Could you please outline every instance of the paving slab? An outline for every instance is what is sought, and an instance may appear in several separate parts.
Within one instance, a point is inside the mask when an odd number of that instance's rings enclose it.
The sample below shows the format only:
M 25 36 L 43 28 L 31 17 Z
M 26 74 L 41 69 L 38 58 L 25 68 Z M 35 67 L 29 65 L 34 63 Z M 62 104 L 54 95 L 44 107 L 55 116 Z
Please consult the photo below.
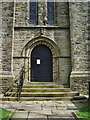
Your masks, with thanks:
M 71 108 L 76 109 L 77 107 L 75 104 L 70 101 L 66 102 L 64 100 L 65 105 L 66 103 L 67 108 Z
M 60 104 L 64 104 L 64 101 L 52 101 L 53 104 L 57 103 Z
M 37 113 L 29 113 L 28 118 L 28 119 L 32 118 L 36 120 L 39 119 L 37 120 L 42 119 L 47 120 L 47 116 L 45 115 L 44 115 Z
M 55 102 L 54 105 L 57 107 L 55 108 L 63 109 L 67 109 L 67 104 L 59 102 Z
M 34 101 L 23 101 L 22 100 L 21 105 L 33 105 L 34 103 Z
M 64 117 L 65 119 L 66 120 L 74 120 L 74 118 L 72 114 L 70 114 L 76 110 L 74 109 L 78 109 L 78 108 L 83 106 L 83 103 L 85 107 L 86 103 L 85 105 L 86 102 L 81 102 L 77 101 L 79 102 L 63 101 L 24 101 L 20 102 L 14 101 L 0 101 L 0 107 L 3 107 L 8 109 L 12 111 L 16 111 L 13 117 L 14 118 L 10 120 L 20 120 L 21 117 L 21 120 L 27 120 L 25 119 L 30 120 L 63 120 Z M 18 118 L 20 119 L 15 119 Z
M 46 106 L 54 106 L 53 101 L 43 101 L 43 105 Z
M 41 110 L 41 105 L 22 105 L 22 107 L 21 105 L 19 109 L 22 109 L 30 111 Z
M 44 101 L 34 101 L 34 104 L 44 104 Z
M 36 107 L 34 106 L 38 107 L 42 105 L 40 104 L 33 104 L 35 103 L 31 104 L 27 103 L 23 103 L 19 106 L 21 107 L 26 106 L 31 106 L 31 107 L 33 106 Z
M 21 118 L 25 120 L 28 118 L 28 111 L 16 111 L 12 118 L 12 120 L 19 118 Z
M 19 102 L 9 102 L 11 103 L 7 102 L 3 104 L 0 104 L 0 107 L 10 110 L 13 112 L 14 111 L 18 108 L 19 108 L 20 104 Z
M 62 107 L 58 106 L 55 108 L 58 110 L 67 110 L 67 107 L 64 107 L 60 106 Z
M 43 105 L 42 110 L 55 110 L 58 109 L 54 106 L 44 106 Z
M 68 110 L 77 110 L 79 106 L 80 109 L 79 105 L 80 107 L 80 103 L 78 106 L 77 104 L 79 103 L 75 104 L 73 102 L 69 101 L 64 101 L 65 105 L 66 103 L 67 109 Z
M 56 111 L 52 111 L 52 114 L 56 116 L 56 115 L 62 117 L 69 117 L 67 118 L 73 117 L 71 113 L 74 111 L 71 110 L 54 110 Z
M 79 109 L 83 107 L 88 106 L 88 101 L 73 101 L 73 103 L 77 108 L 78 109 Z
M 63 102 L 65 104 L 72 104 L 72 101 L 60 101 Z
M 64 104 L 58 103 L 54 103 L 55 106 L 63 107 L 67 107 L 67 105 L 63 103 Z
M 71 117 L 63 117 L 56 115 L 51 115 L 53 116 L 48 116 L 48 119 L 46 120 L 77 120 L 75 118 Z
M 0 104 L 5 105 L 3 104 L 14 105 L 18 105 L 22 103 L 20 102 L 8 101 L 1 101 Z
M 50 110 L 43 110 L 39 111 L 30 111 L 30 113 L 37 113 L 39 115 L 46 115 L 44 116 L 52 115 L 52 111 Z
M 3 108 L 10 109 L 16 109 L 17 108 L 14 104 L 14 106 L 6 104 L 5 105 L 4 103 Z
M 53 116 L 48 116 L 48 119 L 46 120 L 61 120 L 61 117 L 56 115 L 51 115 Z

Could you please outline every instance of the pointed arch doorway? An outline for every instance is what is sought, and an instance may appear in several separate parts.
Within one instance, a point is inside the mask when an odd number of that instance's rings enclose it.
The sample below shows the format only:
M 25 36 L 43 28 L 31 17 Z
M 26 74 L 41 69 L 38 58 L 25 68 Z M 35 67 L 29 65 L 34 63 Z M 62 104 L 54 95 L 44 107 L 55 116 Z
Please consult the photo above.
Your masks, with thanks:
M 45 45 L 39 45 L 37 46 L 32 50 L 31 55 L 31 82 L 53 82 L 53 59 L 51 50 Z

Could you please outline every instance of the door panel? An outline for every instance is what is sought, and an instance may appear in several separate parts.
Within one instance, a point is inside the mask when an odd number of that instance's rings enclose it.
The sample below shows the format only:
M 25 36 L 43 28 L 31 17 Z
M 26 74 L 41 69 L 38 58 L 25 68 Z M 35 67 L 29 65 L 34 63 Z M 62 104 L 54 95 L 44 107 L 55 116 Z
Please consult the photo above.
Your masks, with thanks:
M 50 50 L 47 46 L 43 45 L 38 45 L 40 46 L 35 47 L 32 52 L 31 55 L 31 82 L 52 82 L 53 80 L 53 74 L 52 59 L 52 54 Z

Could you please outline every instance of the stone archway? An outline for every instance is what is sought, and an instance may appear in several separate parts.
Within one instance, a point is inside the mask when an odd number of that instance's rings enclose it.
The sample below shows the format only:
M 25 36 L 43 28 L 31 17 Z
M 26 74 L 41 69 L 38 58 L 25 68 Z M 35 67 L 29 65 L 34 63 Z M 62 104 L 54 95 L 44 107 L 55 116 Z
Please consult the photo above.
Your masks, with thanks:
M 60 52 L 58 47 L 56 43 L 52 40 L 44 36 L 39 36 L 37 37 L 36 37 L 29 41 L 24 47 L 22 54 L 25 58 L 26 56 L 25 63 L 25 71 L 26 71 L 25 75 L 25 79 L 28 79 L 26 80 L 31 81 L 31 75 L 30 77 L 31 71 L 30 67 L 31 69 L 31 59 L 30 59 L 32 51 L 36 46 L 41 45 L 45 45 L 46 46 L 51 50 L 53 58 L 53 82 L 57 84 L 59 81 L 59 62 Z

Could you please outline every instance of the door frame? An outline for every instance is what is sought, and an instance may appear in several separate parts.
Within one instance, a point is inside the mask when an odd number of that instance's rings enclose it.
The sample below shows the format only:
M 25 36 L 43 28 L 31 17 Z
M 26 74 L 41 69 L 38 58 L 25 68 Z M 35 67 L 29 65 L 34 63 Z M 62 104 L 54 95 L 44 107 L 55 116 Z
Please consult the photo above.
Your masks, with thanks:
M 48 38 L 44 37 L 40 36 L 42 37 L 37 38 L 39 37 L 37 37 L 33 39 L 25 45 L 24 49 L 23 50 L 23 56 L 27 56 L 27 58 L 26 58 L 24 63 L 25 69 L 25 71 L 27 71 L 25 74 L 25 79 L 28 79 L 26 80 L 31 81 L 31 75 L 30 77 L 31 73 L 31 68 L 30 70 L 31 66 L 31 55 L 32 51 L 36 46 L 40 45 L 44 45 L 48 47 L 51 51 L 53 59 L 52 61 L 53 63 L 53 82 L 57 84 L 60 83 L 59 78 L 60 75 L 59 70 L 59 64 L 60 52 L 58 47 L 55 42 Z

